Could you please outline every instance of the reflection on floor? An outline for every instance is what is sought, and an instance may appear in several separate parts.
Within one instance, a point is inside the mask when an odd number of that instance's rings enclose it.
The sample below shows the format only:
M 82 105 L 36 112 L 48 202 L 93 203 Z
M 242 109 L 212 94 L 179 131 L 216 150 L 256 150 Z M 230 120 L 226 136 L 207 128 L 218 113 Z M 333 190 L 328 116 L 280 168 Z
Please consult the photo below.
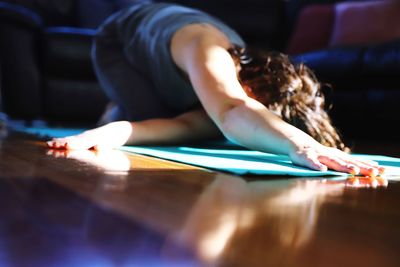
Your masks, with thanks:
M 0 141 L 0 266 L 186 266 L 283 266 L 287 267 L 324 266 L 398 266 L 398 254 L 400 214 L 400 182 L 366 178 L 335 179 L 320 177 L 247 176 L 242 177 L 120 151 L 107 153 L 68 153 L 49 151 L 37 137 L 6 131 Z

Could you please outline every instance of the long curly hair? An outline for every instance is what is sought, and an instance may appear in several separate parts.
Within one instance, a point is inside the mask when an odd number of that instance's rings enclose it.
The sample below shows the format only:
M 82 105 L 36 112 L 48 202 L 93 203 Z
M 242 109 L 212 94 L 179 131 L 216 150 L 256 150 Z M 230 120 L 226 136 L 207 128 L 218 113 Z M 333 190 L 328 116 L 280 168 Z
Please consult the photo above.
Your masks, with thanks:
M 287 55 L 273 51 L 268 52 L 235 47 L 228 49 L 235 63 L 239 68 L 238 79 L 248 96 L 257 100 L 267 107 L 271 111 L 287 122 L 307 133 L 320 143 L 324 145 L 337 148 L 348 152 L 349 148 L 344 143 L 336 128 L 334 127 L 325 107 L 325 97 L 321 90 L 321 85 L 318 81 L 314 73 L 304 64 L 294 65 Z

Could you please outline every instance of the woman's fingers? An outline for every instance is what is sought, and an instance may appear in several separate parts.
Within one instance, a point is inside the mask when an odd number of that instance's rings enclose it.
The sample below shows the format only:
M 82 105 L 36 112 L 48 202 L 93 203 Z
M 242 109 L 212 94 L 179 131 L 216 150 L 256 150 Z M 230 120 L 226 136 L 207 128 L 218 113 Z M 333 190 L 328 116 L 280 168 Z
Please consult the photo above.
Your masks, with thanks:
M 314 149 L 309 147 L 305 149 L 295 152 L 291 156 L 293 163 L 297 164 L 311 168 L 315 170 L 324 170 L 329 169 L 341 172 L 343 172 L 355 175 L 360 175 L 372 177 L 376 177 L 384 172 L 384 168 L 379 166 L 379 164 L 375 162 L 366 160 L 360 160 L 350 155 L 339 150 L 326 147 L 324 147 L 321 149 Z
M 338 171 L 346 172 L 355 175 L 360 174 L 366 176 L 374 177 L 379 175 L 384 172 L 384 168 L 380 167 L 378 163 L 369 161 L 360 160 L 350 155 L 343 153 L 340 151 L 337 153 L 321 155 L 318 158 L 321 162 L 326 165 L 331 169 Z
M 51 148 L 58 149 L 65 148 L 66 144 L 66 140 L 63 138 L 58 138 L 56 139 L 52 139 L 52 140 L 47 142 L 48 147 Z
M 341 158 L 328 153 L 324 154 L 319 153 L 316 151 L 311 150 L 307 150 L 297 154 L 298 158 L 299 157 L 297 162 L 294 163 L 300 164 L 305 166 L 316 170 L 325 171 L 329 169 L 352 174 L 357 174 L 360 172 L 360 168 L 354 164 L 350 164 Z
M 129 138 L 132 132 L 132 127 L 130 123 L 126 121 L 121 121 L 119 122 L 114 122 L 94 129 L 88 130 L 80 134 L 63 138 L 55 138 L 46 144 L 51 148 L 58 149 L 81 150 L 89 149 L 93 148 L 98 149 L 111 149 L 125 144 Z
M 355 157 L 345 153 L 344 152 L 341 156 L 345 162 L 346 161 L 349 164 L 356 166 L 360 169 L 359 173 L 363 175 L 368 176 L 374 177 L 383 173 L 385 169 L 382 167 L 380 167 L 378 163 L 374 161 L 367 160 L 355 158 Z
M 349 173 L 355 175 L 359 174 L 361 170 L 361 168 L 355 164 L 350 163 L 338 157 L 326 156 L 319 156 L 318 159 L 320 161 L 324 164 L 330 169 L 336 170 L 337 171 Z
M 380 171 L 379 170 L 378 166 L 374 166 L 366 163 L 351 159 L 348 161 L 352 164 L 357 165 L 360 169 L 360 174 L 367 176 L 369 176 L 374 177 L 378 175 Z
M 55 138 L 50 141 L 47 142 L 47 144 L 50 148 L 57 149 L 81 150 L 85 149 L 89 149 L 95 146 L 96 144 L 95 140 L 84 134 L 73 136 L 62 138 Z
M 351 157 L 348 161 L 358 165 L 363 166 L 364 170 L 368 172 L 367 170 L 370 169 L 370 172 L 372 168 L 373 170 L 373 174 L 377 175 L 381 175 L 384 174 L 385 170 L 385 168 L 379 165 L 377 162 L 369 160 L 354 158 L 355 157 Z

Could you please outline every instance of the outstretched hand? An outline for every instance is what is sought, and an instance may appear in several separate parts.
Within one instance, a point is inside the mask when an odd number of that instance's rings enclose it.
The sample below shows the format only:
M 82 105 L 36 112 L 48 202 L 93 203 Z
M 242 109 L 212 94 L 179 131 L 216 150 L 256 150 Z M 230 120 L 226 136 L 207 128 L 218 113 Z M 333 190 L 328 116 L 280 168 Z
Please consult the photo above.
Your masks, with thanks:
M 123 121 L 118 122 L 113 122 L 101 127 L 86 131 L 80 134 L 61 138 L 54 138 L 47 142 L 48 147 L 54 149 L 79 150 L 94 149 L 98 150 L 109 149 L 115 148 L 124 145 L 128 140 L 132 132 L 132 127 L 130 123 Z
M 319 145 L 307 146 L 302 146 L 297 148 L 289 154 L 289 156 L 294 164 L 304 166 L 316 170 L 325 171 L 329 169 L 341 172 L 344 172 L 355 175 L 361 175 L 373 177 L 384 173 L 385 169 L 376 162 L 367 160 L 360 160 L 347 153 L 335 148 L 323 146 L 318 144 Z
M 310 168 L 316 170 L 325 171 L 329 169 L 350 174 L 374 177 L 384 173 L 385 169 L 377 163 L 373 161 L 358 159 L 347 153 L 335 148 L 324 146 L 314 141 L 306 142 L 306 138 L 300 141 L 301 145 L 296 145 L 288 154 L 294 164 Z M 115 148 L 124 145 L 130 137 L 132 133 L 132 127 L 130 123 L 121 121 L 122 122 L 114 122 L 101 127 L 86 131 L 81 134 L 62 138 L 56 138 L 46 143 L 50 148 L 55 149 L 80 150 L 81 149 L 106 149 Z

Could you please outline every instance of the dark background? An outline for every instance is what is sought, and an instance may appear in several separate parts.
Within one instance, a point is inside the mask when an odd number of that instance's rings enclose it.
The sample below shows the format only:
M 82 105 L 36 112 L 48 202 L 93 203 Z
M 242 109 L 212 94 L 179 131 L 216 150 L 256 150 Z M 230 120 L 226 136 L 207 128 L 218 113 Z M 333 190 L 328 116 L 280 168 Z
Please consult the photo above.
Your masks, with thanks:
M 90 59 L 91 42 L 96 28 L 108 15 L 138 0 L 9 0 L 0 2 L 0 35 L 1 109 L 10 119 L 32 121 L 40 120 L 53 124 L 77 124 L 94 125 L 104 109 L 107 100 L 95 77 Z M 248 44 L 281 51 L 288 52 L 295 62 L 304 62 L 314 70 L 321 82 L 332 85 L 326 88 L 327 100 L 334 122 L 345 137 L 372 140 L 397 138 L 396 124 L 400 123 L 398 103 L 400 97 L 399 84 L 397 80 L 400 69 L 400 39 L 382 43 L 349 45 L 334 47 L 322 47 L 309 51 L 287 51 L 288 46 L 293 40 L 294 31 L 300 32 L 297 26 L 299 17 L 305 7 L 316 4 L 331 6 L 331 14 L 334 18 L 334 4 L 346 1 L 312 0 L 267 1 L 260 0 L 232 1 L 228 0 L 178 0 L 173 2 L 201 9 L 221 19 L 240 33 Z M 322 32 L 313 32 L 310 36 L 317 36 Z M 311 38 L 304 35 L 304 44 Z

